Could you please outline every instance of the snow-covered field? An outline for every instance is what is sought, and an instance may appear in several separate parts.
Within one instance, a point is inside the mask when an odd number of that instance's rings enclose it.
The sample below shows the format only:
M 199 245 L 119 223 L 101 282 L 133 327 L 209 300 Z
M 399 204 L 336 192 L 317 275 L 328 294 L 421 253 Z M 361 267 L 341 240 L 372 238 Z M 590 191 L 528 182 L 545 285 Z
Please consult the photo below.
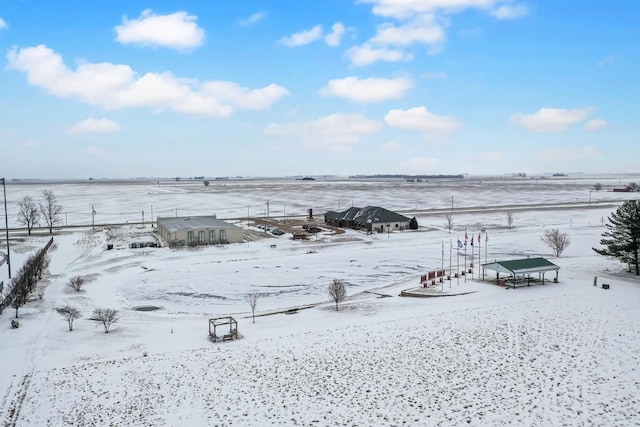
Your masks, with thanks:
M 636 425 L 640 423 L 640 280 L 619 263 L 596 255 L 591 248 L 598 245 L 603 221 L 628 194 L 589 192 L 595 182 L 607 183 L 603 177 L 574 180 L 459 182 L 435 184 L 328 182 L 278 182 L 163 185 L 151 184 L 106 185 L 102 184 L 10 185 L 8 197 L 15 201 L 51 188 L 68 212 L 82 212 L 87 204 L 101 206 L 96 222 L 138 222 L 139 218 L 118 218 L 117 212 L 136 212 L 146 195 L 162 190 L 153 200 L 155 212 L 172 211 L 171 205 L 190 206 L 189 214 L 217 212 L 220 217 L 242 218 L 250 208 L 259 217 L 270 199 L 272 216 L 335 209 L 357 206 L 374 205 L 415 212 L 422 229 L 414 232 L 368 235 L 353 231 L 341 235 L 323 232 L 316 240 L 292 241 L 289 235 L 254 240 L 243 244 L 180 250 L 164 248 L 128 249 L 128 242 L 154 238 L 149 225 L 67 229 L 55 234 L 48 277 L 41 284 L 45 295 L 20 308 L 20 329 L 10 329 L 13 308 L 0 315 L 1 395 L 0 417 L 6 425 L 251 425 Z M 456 271 L 457 253 L 448 244 L 464 237 L 464 229 L 475 236 L 483 228 L 490 239 L 482 243 L 481 262 L 542 255 L 560 266 L 559 282 L 510 290 L 469 277 L 446 282 L 435 290 L 446 294 L 471 293 L 443 298 L 400 298 L 400 290 L 417 287 L 420 274 L 443 267 Z M 233 314 L 242 339 L 214 344 L 208 340 L 208 318 Z M 572 243 L 559 259 L 539 239 L 551 226 L 567 233 Z M 33 236 L 16 238 L 14 265 L 47 242 L 48 236 L 40 231 Z M 89 319 L 94 307 L 118 308 L 121 318 L 109 334 Z M 325 292 L 333 278 L 347 282 L 349 297 L 337 313 Z M 71 333 L 54 308 L 67 303 L 83 311 Z M 261 292 L 255 324 L 244 297 L 251 289 Z M 78 275 L 89 278 L 80 294 L 65 287 L 70 277 Z M 450 208 L 454 201 L 454 230 L 449 234 L 443 214 L 428 210 Z M 505 210 L 514 211 L 514 228 L 506 227 Z M 309 307 L 294 314 L 273 314 L 292 307 Z M 134 310 L 149 304 L 160 308 L 149 312 Z M 612 288 L 593 287 L 593 277 Z M 105 251 L 107 241 L 116 244 L 113 251 Z M 466 263 L 460 252 L 460 268 Z

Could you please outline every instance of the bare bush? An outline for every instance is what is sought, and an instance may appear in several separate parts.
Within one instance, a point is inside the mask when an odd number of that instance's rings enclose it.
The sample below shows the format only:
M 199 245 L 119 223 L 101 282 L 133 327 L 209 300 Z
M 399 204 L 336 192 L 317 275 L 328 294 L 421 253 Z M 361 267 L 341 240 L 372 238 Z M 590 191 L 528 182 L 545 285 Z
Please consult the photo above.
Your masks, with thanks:
M 337 312 L 339 309 L 339 304 L 346 298 L 347 294 L 345 285 L 343 280 L 334 279 L 330 285 L 329 284 L 328 292 L 330 299 L 335 302 Z
M 545 245 L 552 249 L 554 256 L 559 257 L 562 252 L 567 248 L 570 243 L 570 241 L 567 234 L 562 232 L 556 228 L 551 230 L 546 230 L 541 240 L 545 243 Z
M 80 292 L 82 289 L 85 283 L 85 279 L 81 276 L 75 276 L 70 279 L 68 285 L 66 285 L 77 292 Z
M 73 331 L 73 324 L 74 320 L 81 317 L 80 311 L 76 308 L 68 305 L 66 305 L 55 309 L 61 316 L 67 320 L 69 328 L 69 331 Z
M 104 327 L 105 333 L 109 333 L 111 325 L 119 320 L 118 311 L 114 309 L 104 308 L 95 308 L 92 317 L 89 319 L 95 321 L 102 323 Z
M 257 303 L 261 295 L 261 294 L 256 291 L 251 291 L 246 294 L 244 298 L 246 302 L 250 305 L 252 311 L 252 315 L 253 323 L 255 323 L 255 312 L 257 305 Z
M 446 212 L 445 217 L 447 223 L 447 227 L 450 234 L 451 231 L 453 226 L 453 215 L 449 213 L 447 213 Z
M 598 183 L 596 183 L 595 185 L 594 183 L 594 188 L 596 191 L 600 191 L 603 187 L 602 184 Z
M 506 213 L 508 228 L 511 229 L 514 221 L 514 213 L 511 211 L 507 211 Z

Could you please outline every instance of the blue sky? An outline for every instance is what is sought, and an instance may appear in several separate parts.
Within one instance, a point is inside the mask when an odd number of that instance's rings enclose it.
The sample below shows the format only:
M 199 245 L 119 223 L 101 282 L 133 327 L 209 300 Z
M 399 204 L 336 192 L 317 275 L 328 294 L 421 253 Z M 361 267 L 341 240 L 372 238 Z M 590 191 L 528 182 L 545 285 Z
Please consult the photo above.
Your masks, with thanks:
M 171 1 L 67 1 L 55 7 L 49 1 L 3 0 L 0 4 L 0 45 L 3 51 L 0 85 L 0 175 L 9 178 L 119 178 L 138 177 L 338 175 L 387 173 L 415 174 L 591 173 L 638 172 L 640 75 L 640 2 L 624 0 L 600 1 L 439 0 Z

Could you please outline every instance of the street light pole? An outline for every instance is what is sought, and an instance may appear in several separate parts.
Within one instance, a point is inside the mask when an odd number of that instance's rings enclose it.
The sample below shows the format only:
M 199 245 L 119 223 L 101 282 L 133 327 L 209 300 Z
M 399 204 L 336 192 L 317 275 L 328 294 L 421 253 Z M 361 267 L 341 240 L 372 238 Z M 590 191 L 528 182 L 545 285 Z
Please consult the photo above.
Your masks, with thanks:
M 5 222 L 7 253 L 6 257 L 8 269 L 8 278 L 11 279 L 10 255 L 10 246 L 9 237 L 8 218 L 7 210 L 6 195 L 6 187 L 5 178 L 2 178 L 3 189 L 4 197 Z

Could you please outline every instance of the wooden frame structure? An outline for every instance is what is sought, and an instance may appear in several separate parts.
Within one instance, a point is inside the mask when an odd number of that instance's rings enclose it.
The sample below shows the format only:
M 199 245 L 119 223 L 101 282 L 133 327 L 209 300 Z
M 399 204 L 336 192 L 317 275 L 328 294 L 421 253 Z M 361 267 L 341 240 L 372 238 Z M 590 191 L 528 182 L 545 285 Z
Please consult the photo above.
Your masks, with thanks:
M 232 316 L 227 316 L 223 317 L 209 319 L 209 333 L 210 337 L 214 342 L 231 340 L 238 339 L 237 322 Z M 217 336 L 218 328 L 225 325 L 229 325 L 229 332 L 224 334 Z

